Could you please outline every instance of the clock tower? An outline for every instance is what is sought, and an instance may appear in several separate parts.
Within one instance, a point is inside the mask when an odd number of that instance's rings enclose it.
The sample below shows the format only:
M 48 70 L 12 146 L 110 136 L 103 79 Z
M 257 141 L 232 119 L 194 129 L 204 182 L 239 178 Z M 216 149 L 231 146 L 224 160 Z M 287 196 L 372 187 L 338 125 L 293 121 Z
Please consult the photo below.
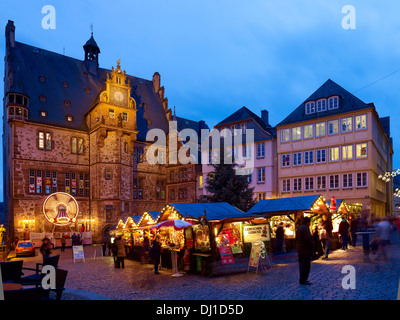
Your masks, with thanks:
M 86 121 L 89 128 L 90 144 L 90 154 L 91 206 L 92 217 L 96 217 L 105 225 L 117 223 L 120 219 L 131 215 L 133 208 L 133 148 L 137 138 L 136 111 L 136 102 L 131 96 L 131 90 L 130 81 L 120 66 L 120 60 L 118 60 L 116 68 L 112 67 L 111 73 L 107 73 L 104 92 L 102 91 L 94 105 L 86 115 Z

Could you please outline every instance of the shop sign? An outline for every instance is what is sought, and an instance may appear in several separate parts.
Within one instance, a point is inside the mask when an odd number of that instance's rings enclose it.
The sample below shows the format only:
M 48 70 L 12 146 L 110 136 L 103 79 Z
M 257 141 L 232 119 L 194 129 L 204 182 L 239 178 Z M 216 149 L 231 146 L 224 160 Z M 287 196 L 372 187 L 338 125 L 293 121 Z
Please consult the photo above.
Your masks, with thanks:
M 232 264 L 234 263 L 232 251 L 230 246 L 222 246 L 218 248 L 221 256 L 221 260 L 222 264 Z
M 270 236 L 270 232 L 269 225 L 267 224 L 260 224 L 256 225 L 244 225 L 243 232 L 244 242 L 247 243 L 258 241 L 269 241 L 271 240 Z
M 74 264 L 76 260 L 80 260 L 85 261 L 83 247 L 82 245 L 78 246 L 73 246 L 73 252 Z

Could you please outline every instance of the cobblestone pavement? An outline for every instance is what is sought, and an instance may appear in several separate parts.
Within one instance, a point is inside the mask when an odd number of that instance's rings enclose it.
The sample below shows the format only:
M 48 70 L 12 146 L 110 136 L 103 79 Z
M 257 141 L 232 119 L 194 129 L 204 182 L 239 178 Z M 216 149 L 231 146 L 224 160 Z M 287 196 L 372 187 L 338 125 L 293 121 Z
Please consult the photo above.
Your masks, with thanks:
M 91 246 L 84 246 L 86 262 L 73 263 L 71 248 L 67 248 L 64 253 L 54 249 L 53 254 L 61 254 L 60 267 L 69 271 L 63 300 L 98 300 L 102 299 L 125 300 L 269 300 L 396 300 L 399 288 L 400 270 L 400 244 L 396 234 L 396 239 L 388 249 L 388 261 L 378 261 L 364 262 L 361 246 L 352 247 L 347 251 L 337 250 L 331 253 L 328 260 L 319 259 L 312 262 L 310 277 L 311 286 L 302 286 L 298 284 L 298 265 L 296 261 L 276 264 L 265 273 L 259 273 L 251 272 L 211 278 L 187 274 L 178 278 L 171 277 L 171 270 L 162 270 L 160 275 L 153 275 L 151 265 L 143 265 L 136 261 L 126 260 L 124 269 L 114 269 L 113 257 L 93 258 L 95 247 Z M 356 289 L 346 289 L 342 288 L 342 279 L 347 275 L 342 273 L 342 268 L 346 265 L 354 266 L 356 273 Z M 40 256 L 25 259 L 24 266 L 33 267 L 37 261 L 41 260 Z M 98 253 L 102 250 L 97 246 Z

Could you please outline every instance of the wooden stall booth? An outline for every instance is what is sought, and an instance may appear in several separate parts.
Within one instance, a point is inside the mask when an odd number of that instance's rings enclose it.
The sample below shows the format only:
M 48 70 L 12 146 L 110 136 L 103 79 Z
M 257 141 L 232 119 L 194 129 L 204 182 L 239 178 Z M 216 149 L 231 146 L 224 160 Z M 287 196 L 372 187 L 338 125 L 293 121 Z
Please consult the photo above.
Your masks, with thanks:
M 131 253 L 128 258 L 144 263 L 147 263 L 149 259 L 149 253 L 151 245 L 151 242 L 154 237 L 154 233 L 150 229 L 151 226 L 155 225 L 157 219 L 161 212 L 162 211 L 149 211 L 140 216 L 131 217 L 137 220 L 136 226 L 130 229 L 132 237 L 132 242 Z
M 212 275 L 233 273 L 247 271 L 252 241 L 263 241 L 269 245 L 270 237 L 270 227 L 263 215 L 259 217 L 243 212 L 227 203 L 176 203 L 167 205 L 162 211 L 158 222 L 168 219 L 181 219 L 192 223 L 192 225 L 182 230 L 178 237 L 178 245 L 181 249 L 179 255 L 179 263 L 180 268 L 188 272 L 200 273 L 203 275 Z M 164 234 L 164 248 L 168 249 L 168 242 L 170 238 L 171 234 Z
M 271 234 L 271 242 L 273 253 L 281 250 L 286 251 L 290 251 L 296 249 L 296 242 L 295 238 L 297 229 L 304 217 L 307 216 L 311 218 L 311 226 L 324 214 L 330 214 L 329 207 L 326 202 L 325 198 L 321 195 L 312 195 L 308 196 L 305 196 L 282 198 L 262 200 L 259 201 L 247 212 L 255 215 L 263 215 L 269 219 L 272 231 Z M 283 227 L 284 233 L 284 238 L 283 247 L 279 246 L 276 237 L 276 233 L 279 227 Z

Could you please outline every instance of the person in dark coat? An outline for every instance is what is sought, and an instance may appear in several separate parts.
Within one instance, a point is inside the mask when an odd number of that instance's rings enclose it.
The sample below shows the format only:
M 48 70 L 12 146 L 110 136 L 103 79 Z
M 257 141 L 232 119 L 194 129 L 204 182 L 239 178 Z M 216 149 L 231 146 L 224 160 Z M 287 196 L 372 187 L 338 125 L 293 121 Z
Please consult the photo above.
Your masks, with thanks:
M 343 218 L 339 225 L 339 229 L 338 231 L 341 236 L 342 240 L 342 248 L 343 250 L 347 250 L 348 248 L 348 233 L 350 225 L 349 224 L 346 219 L 347 218 Z
M 309 276 L 311 266 L 311 262 L 314 251 L 314 240 L 310 232 L 310 225 L 311 219 L 308 217 L 304 217 L 302 223 L 297 230 L 296 235 L 298 256 L 299 266 L 299 275 L 300 273 L 299 282 L 302 285 L 310 285 L 311 283 L 307 280 Z
M 283 248 L 284 240 L 285 233 L 283 225 L 283 222 L 282 222 L 277 226 L 276 233 L 276 253 L 278 254 L 283 252 Z
M 150 257 L 154 262 L 154 274 L 159 274 L 158 269 L 160 260 L 161 252 L 161 248 L 159 240 L 159 236 L 157 235 L 153 241 L 152 246 L 149 253 Z
M 42 244 L 40 248 L 40 251 L 44 259 L 47 258 L 49 258 L 51 254 L 52 245 L 50 239 L 46 237 L 42 239 Z

